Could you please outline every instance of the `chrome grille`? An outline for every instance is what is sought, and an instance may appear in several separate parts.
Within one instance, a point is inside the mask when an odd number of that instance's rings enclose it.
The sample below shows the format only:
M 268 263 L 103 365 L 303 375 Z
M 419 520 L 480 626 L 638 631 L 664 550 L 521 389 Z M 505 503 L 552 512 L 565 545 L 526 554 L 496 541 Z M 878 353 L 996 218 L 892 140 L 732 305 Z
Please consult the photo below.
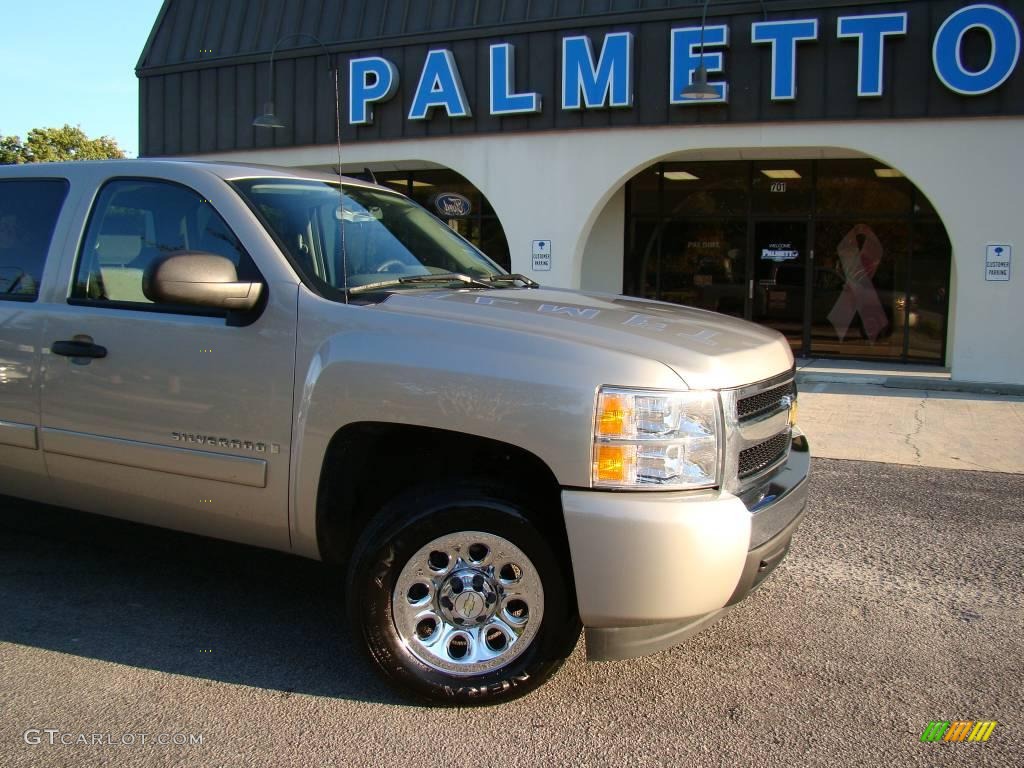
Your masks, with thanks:
M 723 474 L 723 489 L 738 494 L 770 479 L 773 472 L 788 459 L 793 433 L 790 423 L 791 405 L 796 399 L 795 369 L 748 385 L 721 391 L 725 421 L 725 442 Z
M 786 454 L 791 441 L 790 429 L 787 429 L 773 437 L 745 450 L 741 451 L 739 455 L 738 475 L 741 479 L 756 474 L 782 459 Z
M 794 382 L 790 381 L 770 389 L 744 398 L 737 401 L 737 415 L 741 422 L 754 418 L 764 413 L 780 409 L 783 405 L 783 400 L 787 398 L 792 399 L 795 395 L 795 387 Z

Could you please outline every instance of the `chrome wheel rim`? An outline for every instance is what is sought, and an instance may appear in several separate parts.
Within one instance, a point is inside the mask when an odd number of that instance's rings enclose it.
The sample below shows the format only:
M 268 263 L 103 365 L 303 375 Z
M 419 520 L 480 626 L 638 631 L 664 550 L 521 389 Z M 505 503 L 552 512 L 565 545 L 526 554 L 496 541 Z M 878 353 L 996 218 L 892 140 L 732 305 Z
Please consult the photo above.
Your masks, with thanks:
M 544 606 L 544 593 L 539 573 L 525 553 L 506 539 L 491 533 L 467 531 L 449 534 L 433 540 L 418 550 L 403 567 L 396 582 L 392 597 L 394 622 L 402 643 L 419 660 L 433 669 L 457 676 L 481 675 L 500 669 L 518 657 L 529 647 L 542 623 Z

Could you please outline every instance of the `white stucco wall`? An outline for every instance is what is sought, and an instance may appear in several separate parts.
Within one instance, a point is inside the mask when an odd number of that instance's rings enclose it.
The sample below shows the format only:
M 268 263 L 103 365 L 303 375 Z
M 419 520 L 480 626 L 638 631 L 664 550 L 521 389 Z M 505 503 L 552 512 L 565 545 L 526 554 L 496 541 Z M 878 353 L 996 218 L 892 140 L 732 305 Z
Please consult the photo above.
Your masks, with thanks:
M 581 273 L 579 287 L 583 289 L 609 293 L 621 293 L 623 284 L 623 262 L 625 215 L 625 190 L 623 186 L 613 194 L 598 216 L 586 241 L 582 256 L 582 262 L 585 266 Z
M 947 227 L 953 250 L 948 362 L 955 380 L 1024 383 L 1024 220 L 1019 195 L 1024 177 L 1024 117 L 955 120 L 801 123 L 590 130 L 364 143 L 343 147 L 343 163 L 353 168 L 427 161 L 452 168 L 482 190 L 496 210 L 509 240 L 513 271 L 531 274 L 531 240 L 546 239 L 553 243 L 552 271 L 532 275 L 548 285 L 621 289 L 622 206 L 614 201 L 595 232 L 595 224 L 629 178 L 653 162 L 693 151 L 701 158 L 757 156 L 791 157 L 794 148 L 808 158 L 807 148 L 835 148 L 863 153 L 901 170 L 930 198 Z M 219 155 L 219 159 L 246 159 L 283 165 L 334 165 L 337 161 L 333 146 L 317 146 Z M 1015 245 L 1014 278 L 1008 283 L 984 282 L 984 249 L 989 241 Z M 615 278 L 581 277 L 585 252 L 589 271 L 595 264 L 609 265 L 618 258 Z

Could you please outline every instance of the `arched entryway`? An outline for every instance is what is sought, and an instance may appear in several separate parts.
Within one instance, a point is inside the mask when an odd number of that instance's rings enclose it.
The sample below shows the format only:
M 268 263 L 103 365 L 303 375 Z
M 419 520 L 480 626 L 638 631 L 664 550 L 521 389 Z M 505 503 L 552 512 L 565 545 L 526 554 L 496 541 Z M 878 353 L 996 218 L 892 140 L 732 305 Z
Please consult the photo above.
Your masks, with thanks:
M 676 161 L 653 164 L 627 182 L 623 191 L 624 247 L 622 290 L 626 294 L 690 305 L 747 318 L 778 330 L 788 337 L 795 355 L 804 355 L 945 363 L 952 248 L 945 227 L 926 196 L 898 170 L 865 156 L 831 159 Z

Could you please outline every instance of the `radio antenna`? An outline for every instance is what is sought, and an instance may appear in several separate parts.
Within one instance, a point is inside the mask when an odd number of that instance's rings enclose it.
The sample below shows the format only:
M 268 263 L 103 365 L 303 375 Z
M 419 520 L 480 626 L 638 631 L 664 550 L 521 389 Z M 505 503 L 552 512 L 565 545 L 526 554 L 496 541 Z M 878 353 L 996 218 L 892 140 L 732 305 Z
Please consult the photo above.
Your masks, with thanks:
M 337 167 L 339 178 L 339 204 L 338 211 L 340 252 L 342 259 L 344 303 L 349 304 L 347 253 L 345 234 L 344 209 L 344 195 L 342 179 L 342 153 L 339 80 L 339 66 L 333 67 L 336 115 L 336 131 Z
M 340 103 L 339 72 L 340 68 L 336 59 L 332 60 L 331 54 L 321 39 L 315 35 L 303 32 L 298 32 L 280 37 L 275 42 L 272 48 L 269 61 L 268 98 L 264 105 L 264 114 L 256 117 L 252 122 L 253 127 L 270 128 L 282 128 L 286 125 L 274 112 L 274 60 L 278 47 L 284 42 L 297 38 L 305 38 L 314 41 L 328 58 L 328 64 L 332 73 L 335 99 L 336 137 L 339 204 L 336 215 L 339 222 L 338 239 L 343 269 L 343 287 L 346 305 L 349 301 L 348 292 L 348 275 L 344 220 L 344 196 L 341 165 L 342 153 Z

